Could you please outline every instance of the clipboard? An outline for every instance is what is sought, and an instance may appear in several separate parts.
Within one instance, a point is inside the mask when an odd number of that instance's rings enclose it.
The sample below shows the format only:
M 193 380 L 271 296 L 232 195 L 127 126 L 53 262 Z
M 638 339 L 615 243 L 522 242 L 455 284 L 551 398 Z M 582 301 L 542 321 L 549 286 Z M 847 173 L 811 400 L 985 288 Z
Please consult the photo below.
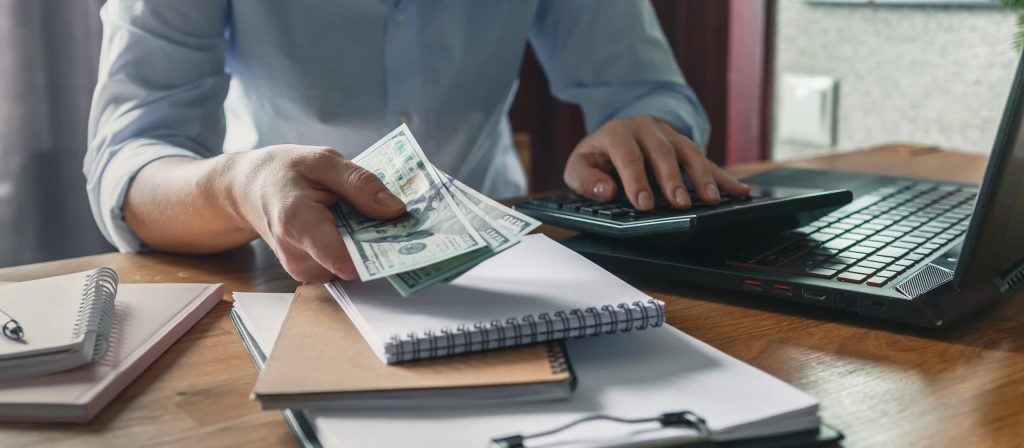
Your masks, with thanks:
M 690 411 L 680 411 L 662 414 L 651 418 L 629 420 L 603 415 L 591 415 L 560 427 L 529 435 L 514 435 L 492 439 L 489 448 L 526 448 L 525 441 L 532 438 L 538 438 L 554 434 L 581 423 L 596 420 L 611 420 L 621 423 L 647 423 L 656 421 L 664 427 L 674 426 L 691 428 L 696 432 L 695 436 L 687 442 L 674 443 L 670 446 L 731 448 L 782 448 L 832 446 L 845 437 L 836 429 L 823 423 L 815 430 L 787 434 L 721 442 L 712 441 L 710 433 L 705 426 L 703 418 Z
M 684 446 L 703 447 L 744 448 L 779 448 L 833 446 L 845 437 L 840 431 L 826 424 L 821 424 L 816 431 L 808 431 L 774 436 L 719 442 L 709 441 L 707 433 L 700 437 L 695 437 L 693 442 Z M 322 446 L 310 421 L 301 410 L 286 409 L 281 413 L 300 446 L 307 448 L 318 448 Z M 244 347 L 252 360 L 258 371 L 262 371 L 266 357 L 234 309 L 228 312 L 232 323 L 239 334 Z M 515 442 L 521 443 L 531 435 L 521 435 L 517 436 L 506 436 L 492 440 L 492 447 L 506 447 L 513 448 L 519 446 Z M 702 419 L 697 415 L 684 410 L 671 415 L 653 416 L 649 421 L 663 417 L 672 421 L 684 421 L 691 424 Z M 614 416 L 592 416 L 587 419 L 608 418 Z M 549 434 L 555 431 L 544 431 Z M 566 428 L 551 428 L 557 430 Z M 502 446 L 502 442 L 508 443 Z

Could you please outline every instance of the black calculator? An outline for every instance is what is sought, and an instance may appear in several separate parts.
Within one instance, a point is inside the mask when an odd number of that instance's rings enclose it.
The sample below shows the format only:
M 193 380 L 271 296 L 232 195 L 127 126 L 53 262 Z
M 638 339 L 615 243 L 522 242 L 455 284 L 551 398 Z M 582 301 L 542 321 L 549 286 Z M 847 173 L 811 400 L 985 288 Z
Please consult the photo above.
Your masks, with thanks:
M 723 194 L 721 204 L 711 205 L 702 203 L 694 190 L 688 191 L 693 204 L 689 209 L 674 209 L 660 193 L 655 193 L 655 208 L 650 211 L 641 211 L 634 208 L 625 197 L 621 196 L 610 202 L 599 202 L 574 194 L 559 194 L 541 197 L 516 205 L 516 209 L 543 222 L 583 232 L 613 237 L 628 238 L 670 234 L 683 235 L 700 230 L 767 221 L 817 210 L 827 211 L 851 203 L 853 195 L 849 190 L 826 190 L 805 188 L 750 185 L 750 194 L 746 197 L 734 197 Z

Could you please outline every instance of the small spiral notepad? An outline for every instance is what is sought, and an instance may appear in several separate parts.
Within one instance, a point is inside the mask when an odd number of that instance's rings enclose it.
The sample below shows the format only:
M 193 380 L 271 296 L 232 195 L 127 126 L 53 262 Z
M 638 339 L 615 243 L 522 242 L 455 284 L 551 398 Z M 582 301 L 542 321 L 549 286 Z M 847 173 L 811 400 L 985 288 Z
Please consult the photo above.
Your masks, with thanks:
M 0 379 L 25 377 L 65 370 L 101 359 L 107 351 L 113 322 L 115 300 L 118 284 L 117 274 L 109 268 L 99 268 L 94 270 L 38 280 L 0 286 L 0 308 L 19 321 L 25 332 L 24 341 L 0 340 Z
M 543 235 L 530 235 L 516 246 L 482 263 L 450 284 L 435 286 L 407 298 L 402 297 L 384 281 L 331 283 L 328 288 L 379 357 L 388 364 L 548 341 L 644 330 L 660 326 L 665 322 L 664 303 L 644 294 L 588 260 Z
M 77 320 L 76 320 L 72 337 L 77 340 L 81 338 L 91 347 L 89 359 L 93 362 L 98 361 L 107 351 L 109 344 L 109 339 L 114 317 L 114 305 L 118 283 L 118 278 L 116 272 L 109 268 L 103 267 L 96 270 L 88 275 L 82 294 L 82 301 L 79 307 Z
M 0 380 L 0 421 L 41 421 L 86 422 L 94 417 L 223 297 L 222 285 L 180 283 L 166 284 L 118 283 L 113 271 L 102 269 L 74 275 L 0 286 L 0 302 L 5 306 L 17 306 L 18 317 L 25 328 L 26 345 L 34 348 L 57 347 L 58 351 L 44 351 L 33 357 L 38 365 L 62 371 L 22 378 Z M 0 372 L 7 373 L 5 360 L 0 360 Z M 0 347 L 8 347 L 6 343 L 11 341 L 0 341 Z M 63 362 L 53 357 L 65 354 Z M 50 340 L 42 339 L 44 335 L 52 335 Z M 116 292 L 116 307 L 112 304 Z

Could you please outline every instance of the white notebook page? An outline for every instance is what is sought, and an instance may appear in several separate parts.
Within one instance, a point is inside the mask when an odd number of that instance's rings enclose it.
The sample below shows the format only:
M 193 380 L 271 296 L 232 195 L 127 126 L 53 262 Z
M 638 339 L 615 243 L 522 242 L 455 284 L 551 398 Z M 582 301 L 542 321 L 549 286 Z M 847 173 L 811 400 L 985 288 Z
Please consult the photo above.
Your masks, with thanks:
M 508 318 L 589 308 L 651 300 L 648 296 L 585 258 L 543 235 L 528 235 L 517 245 L 485 261 L 449 284 L 433 286 L 404 298 L 385 280 L 366 282 L 337 282 L 346 297 L 355 306 L 358 315 L 350 314 L 360 330 L 376 350 L 393 335 L 421 334 L 428 330 L 435 332 L 445 328 L 456 329 L 461 324 L 488 323 L 496 319 L 504 321 Z
M 37 280 L 0 285 L 0 309 L 19 322 L 25 333 L 24 342 L 17 342 L 0 335 L 0 357 L 17 354 L 44 353 L 79 346 L 83 337 L 73 338 L 73 332 L 84 296 L 83 288 L 93 271 L 84 272 Z M 7 321 L 0 315 L 0 326 Z
M 269 355 L 279 333 L 288 310 L 294 297 L 294 293 L 268 293 L 234 292 L 232 296 L 234 301 L 233 307 L 265 355 Z M 259 325 L 259 331 L 255 330 Z

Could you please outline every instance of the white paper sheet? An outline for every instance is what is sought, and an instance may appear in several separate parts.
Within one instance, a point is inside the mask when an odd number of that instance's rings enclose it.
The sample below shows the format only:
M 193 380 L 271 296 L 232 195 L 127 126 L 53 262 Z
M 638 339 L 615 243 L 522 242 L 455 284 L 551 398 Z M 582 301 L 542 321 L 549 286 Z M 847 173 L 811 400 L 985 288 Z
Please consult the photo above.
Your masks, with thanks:
M 83 288 L 93 271 L 89 271 L 43 279 L 9 284 L 0 287 L 0 309 L 19 322 L 25 331 L 24 341 L 13 341 L 0 335 L 0 357 L 9 356 L 26 355 L 30 353 L 52 353 L 74 348 L 76 352 L 81 352 L 81 346 L 84 336 L 74 337 L 73 331 L 78 321 L 80 307 L 83 301 Z M 6 318 L 0 317 L 0 325 L 6 323 Z
M 269 355 L 277 338 L 294 295 L 293 293 L 257 293 L 235 292 L 232 294 L 234 301 L 233 307 L 264 353 Z

